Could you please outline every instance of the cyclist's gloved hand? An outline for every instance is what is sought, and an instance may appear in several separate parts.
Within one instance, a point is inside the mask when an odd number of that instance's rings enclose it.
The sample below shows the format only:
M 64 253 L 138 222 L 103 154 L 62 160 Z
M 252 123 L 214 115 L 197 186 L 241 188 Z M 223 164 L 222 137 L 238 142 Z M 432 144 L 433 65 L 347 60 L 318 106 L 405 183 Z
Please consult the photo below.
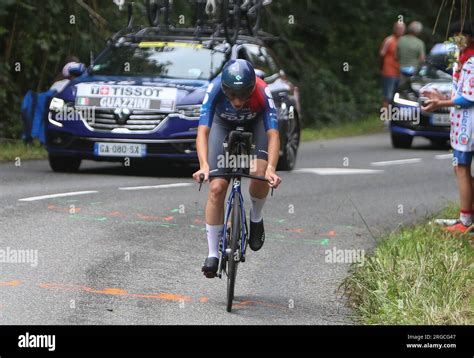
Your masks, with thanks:
M 209 179 L 209 166 L 207 165 L 202 167 L 199 170 L 193 174 L 193 177 L 196 182 L 200 183 L 200 178 L 201 174 L 204 174 L 204 181 L 208 181 Z
M 276 174 L 275 170 L 272 166 L 268 166 L 265 174 L 265 178 L 269 181 L 269 186 L 273 188 L 277 188 L 280 184 L 281 182 L 281 178 Z

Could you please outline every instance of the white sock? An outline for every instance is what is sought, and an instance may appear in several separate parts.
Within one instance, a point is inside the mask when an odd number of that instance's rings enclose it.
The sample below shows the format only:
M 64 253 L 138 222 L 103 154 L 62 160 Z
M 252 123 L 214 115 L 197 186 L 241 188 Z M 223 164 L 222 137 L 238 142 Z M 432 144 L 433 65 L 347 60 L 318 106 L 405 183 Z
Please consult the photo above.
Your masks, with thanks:
M 206 228 L 208 244 L 209 252 L 208 257 L 214 257 L 218 258 L 219 257 L 218 252 L 218 245 L 222 230 L 224 225 L 210 225 L 206 224 Z
M 466 226 L 470 226 L 472 223 L 472 213 L 470 212 L 465 211 L 461 211 L 460 214 L 460 221 Z
M 251 196 L 252 207 L 250 213 L 250 220 L 255 223 L 256 223 L 260 222 L 263 218 L 262 217 L 262 210 L 264 205 L 266 201 L 266 198 L 261 199 Z

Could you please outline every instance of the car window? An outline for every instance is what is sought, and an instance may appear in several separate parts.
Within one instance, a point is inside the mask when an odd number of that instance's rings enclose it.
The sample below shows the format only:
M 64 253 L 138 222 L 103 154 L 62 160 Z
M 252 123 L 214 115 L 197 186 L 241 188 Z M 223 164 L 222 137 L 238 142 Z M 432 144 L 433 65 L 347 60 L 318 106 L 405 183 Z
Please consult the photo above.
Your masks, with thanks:
M 446 70 L 445 70 L 444 66 L 437 66 L 437 65 L 430 62 L 427 62 L 423 64 L 418 72 L 418 76 L 422 77 L 423 78 L 434 80 L 445 80 L 449 82 L 453 81 L 452 80 L 452 70 L 451 68 L 451 73 Z
M 264 71 L 267 77 L 272 75 L 278 72 L 277 67 L 275 61 L 271 57 L 266 49 L 262 47 L 255 45 L 246 45 L 245 47 L 249 58 L 255 68 Z
M 268 64 L 271 70 L 271 74 L 274 74 L 279 73 L 280 69 L 280 67 L 276 58 L 275 55 L 271 49 L 267 48 L 262 48 L 262 50 L 264 50 Z

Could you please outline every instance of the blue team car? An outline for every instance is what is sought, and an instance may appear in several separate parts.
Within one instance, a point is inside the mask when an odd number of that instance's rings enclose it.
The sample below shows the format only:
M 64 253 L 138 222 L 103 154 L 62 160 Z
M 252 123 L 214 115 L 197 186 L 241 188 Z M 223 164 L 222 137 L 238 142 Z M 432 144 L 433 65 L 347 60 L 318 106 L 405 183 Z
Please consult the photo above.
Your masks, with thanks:
M 109 161 L 123 161 L 128 158 L 133 161 L 158 160 L 197 162 L 195 142 L 201 106 L 208 85 L 221 71 L 226 61 L 235 58 L 244 58 L 253 63 L 258 76 L 265 80 L 272 92 L 277 107 L 281 144 L 279 170 L 292 170 L 295 164 L 300 138 L 300 108 L 298 90 L 288 79 L 265 40 L 249 36 L 239 36 L 235 45 L 231 46 L 223 38 L 202 35 L 198 38 L 192 34 L 176 33 L 161 35 L 159 29 L 151 27 L 135 29 L 125 28 L 110 39 L 107 46 L 81 75 L 73 80 L 50 101 L 46 129 L 46 147 L 51 168 L 59 172 L 69 172 L 78 170 L 82 160 Z

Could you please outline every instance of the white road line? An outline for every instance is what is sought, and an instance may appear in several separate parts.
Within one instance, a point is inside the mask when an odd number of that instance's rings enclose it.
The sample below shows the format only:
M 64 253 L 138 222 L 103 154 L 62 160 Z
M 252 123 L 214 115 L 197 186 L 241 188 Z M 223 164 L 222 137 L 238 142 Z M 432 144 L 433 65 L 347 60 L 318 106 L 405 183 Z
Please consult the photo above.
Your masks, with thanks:
M 451 152 L 450 154 L 437 155 L 436 154 L 435 159 L 441 160 L 446 159 L 450 159 L 454 156 L 453 155 Z
M 386 166 L 395 165 L 412 164 L 421 162 L 423 160 L 420 158 L 414 158 L 410 159 L 406 159 L 389 161 L 372 162 L 371 165 L 374 166 Z
M 122 187 L 118 189 L 121 190 L 127 190 L 129 191 L 134 190 L 138 190 L 157 189 L 171 188 L 180 187 L 186 187 L 194 185 L 190 183 L 175 183 L 173 184 L 167 184 L 151 186 L 128 187 Z
M 365 174 L 374 174 L 383 173 L 383 170 L 362 169 L 340 168 L 300 168 L 302 169 L 293 170 L 293 172 L 300 173 L 308 173 L 320 175 L 344 175 Z
M 74 192 L 62 193 L 47 195 L 33 197 L 23 198 L 18 200 L 21 201 L 32 201 L 48 199 L 52 198 L 65 197 L 79 195 L 83 195 L 87 194 L 98 193 L 98 191 L 81 191 L 79 192 Z

